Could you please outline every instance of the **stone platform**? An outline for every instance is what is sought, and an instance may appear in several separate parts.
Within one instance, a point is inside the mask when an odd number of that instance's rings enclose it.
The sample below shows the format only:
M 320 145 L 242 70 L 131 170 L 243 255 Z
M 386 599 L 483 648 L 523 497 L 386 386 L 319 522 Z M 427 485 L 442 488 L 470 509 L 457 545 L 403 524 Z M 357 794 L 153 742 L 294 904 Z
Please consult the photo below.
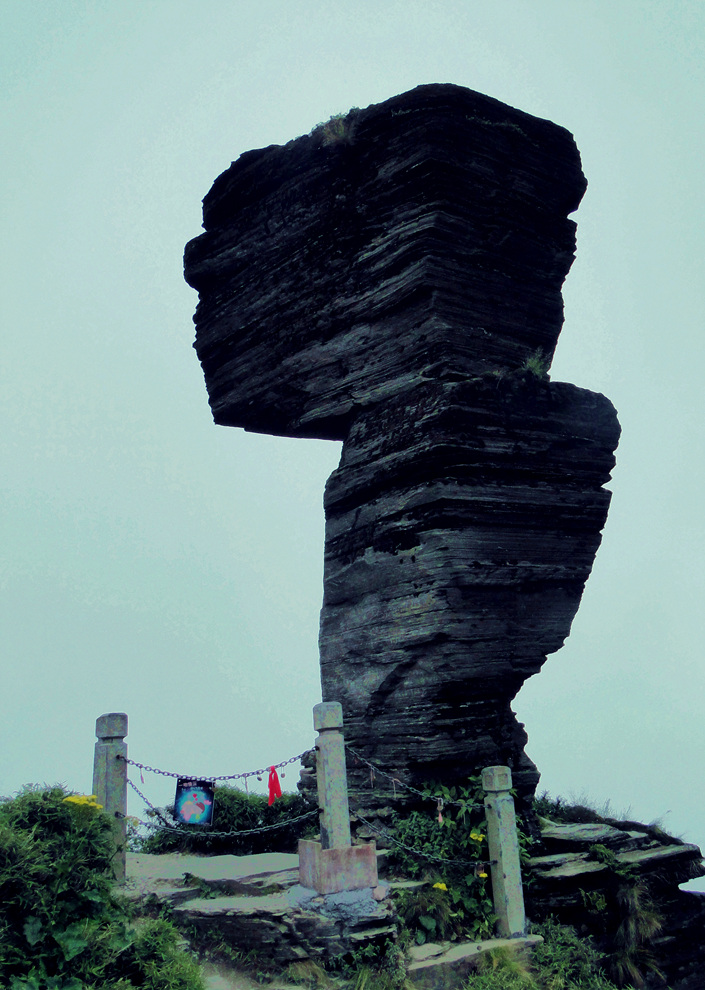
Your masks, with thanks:
M 386 886 L 322 895 L 299 884 L 298 856 L 285 854 L 204 857 L 183 855 L 165 856 L 134 854 L 128 857 L 126 891 L 129 897 L 143 902 L 151 898 L 170 906 L 175 923 L 186 922 L 203 936 L 203 944 L 215 947 L 222 942 L 242 955 L 261 955 L 267 964 L 282 967 L 305 959 L 328 964 L 337 957 L 395 934 L 393 910 Z
M 278 853 L 244 856 L 155 855 L 127 853 L 126 897 L 143 905 L 170 907 L 175 924 L 197 931 L 198 950 L 205 954 L 204 973 L 208 990 L 250 990 L 255 984 L 243 970 L 256 971 L 268 979 L 277 973 L 296 973 L 297 965 L 329 963 L 337 957 L 375 942 L 396 937 L 397 925 L 387 882 L 371 888 L 321 896 L 299 884 L 298 855 Z M 526 939 L 504 939 L 427 945 L 411 949 L 408 970 L 410 984 L 423 988 L 460 988 L 483 954 L 506 945 L 523 952 L 542 939 L 533 936 Z M 270 990 L 297 985 L 278 978 L 268 984 Z

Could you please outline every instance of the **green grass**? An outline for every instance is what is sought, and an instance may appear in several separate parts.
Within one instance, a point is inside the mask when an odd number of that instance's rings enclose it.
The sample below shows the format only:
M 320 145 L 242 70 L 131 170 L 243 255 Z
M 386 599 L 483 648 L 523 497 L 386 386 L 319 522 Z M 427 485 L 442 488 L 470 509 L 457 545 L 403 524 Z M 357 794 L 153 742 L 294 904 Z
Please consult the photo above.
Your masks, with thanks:
M 591 939 L 578 936 L 574 929 L 550 920 L 533 928 L 533 933 L 542 935 L 544 942 L 536 947 L 530 956 L 522 955 L 506 949 L 496 949 L 484 957 L 477 972 L 468 979 L 466 986 L 467 990 L 616 990 L 616 985 L 607 976 L 604 967 L 604 958 L 594 945 Z

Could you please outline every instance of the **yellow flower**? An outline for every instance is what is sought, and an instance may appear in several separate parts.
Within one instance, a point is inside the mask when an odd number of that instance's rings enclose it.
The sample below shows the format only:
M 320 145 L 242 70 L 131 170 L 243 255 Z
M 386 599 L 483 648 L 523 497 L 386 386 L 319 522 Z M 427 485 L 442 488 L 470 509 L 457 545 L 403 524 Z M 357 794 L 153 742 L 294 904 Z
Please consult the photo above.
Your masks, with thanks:
M 96 795 L 70 795 L 63 799 L 63 803 L 72 803 L 81 806 L 86 806 L 98 809 L 102 809 L 103 805 L 98 803 Z
M 447 891 L 447 885 L 442 882 L 438 882 L 433 885 L 433 889 L 438 889 L 443 891 Z
M 477 874 L 479 878 L 487 878 L 488 874 L 486 872 L 482 871 Z
M 482 842 L 486 836 L 484 834 L 473 831 L 469 834 L 471 839 L 477 842 Z

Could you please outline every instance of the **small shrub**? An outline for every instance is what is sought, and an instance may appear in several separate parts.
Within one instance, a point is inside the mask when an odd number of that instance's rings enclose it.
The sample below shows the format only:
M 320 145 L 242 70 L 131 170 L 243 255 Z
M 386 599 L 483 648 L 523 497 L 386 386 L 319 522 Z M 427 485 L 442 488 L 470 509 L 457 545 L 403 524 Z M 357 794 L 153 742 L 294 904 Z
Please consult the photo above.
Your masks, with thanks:
M 413 984 L 408 980 L 404 953 L 399 945 L 392 940 L 387 939 L 381 943 L 371 943 L 345 956 L 339 958 L 329 967 L 331 972 L 345 981 L 346 990 L 413 990 Z M 340 982 L 336 980 L 335 986 L 340 986 Z
M 588 990 L 613 990 L 614 986 L 606 977 L 604 967 L 604 956 L 596 947 L 590 936 L 579 936 L 573 927 L 560 925 L 553 919 L 549 919 L 542 923 L 532 926 L 533 933 L 541 935 L 545 941 L 534 948 L 532 956 L 535 970 L 545 985 L 553 990 L 571 990 L 579 987 Z
M 491 951 L 481 958 L 478 968 L 477 975 L 473 977 L 469 984 L 474 990 L 527 990 L 531 987 L 537 987 L 529 962 L 525 956 L 506 948 L 499 948 Z
M 544 350 L 539 348 L 525 360 L 522 370 L 527 371 L 542 380 L 548 380 L 549 376 L 548 372 L 550 367 L 551 361 L 550 356 L 545 354 Z
M 146 986 L 154 990 L 203 990 L 203 984 L 199 966 L 190 954 L 180 948 L 182 937 L 179 931 L 169 922 L 163 919 L 153 919 L 145 922 L 138 930 L 137 936 L 130 947 L 128 955 L 130 971 L 136 987 Z
M 454 911 L 450 891 L 445 883 L 439 882 L 432 884 L 428 882 L 419 888 L 399 891 L 394 898 L 398 916 L 409 930 L 412 940 L 417 944 L 457 939 L 463 932 L 463 919 L 460 912 Z
M 203 990 L 199 971 L 194 961 L 177 947 L 180 935 L 166 922 L 148 922 L 139 931 L 132 926 L 127 906 L 114 895 L 111 862 L 114 852 L 111 822 L 93 799 L 69 795 L 60 787 L 45 789 L 27 788 L 16 797 L 0 801 L 0 972 L 12 990 L 129 990 L 134 987 L 165 990 Z
M 218 787 L 215 791 L 213 826 L 209 827 L 193 825 L 178 825 L 174 818 L 173 807 L 160 809 L 163 818 L 172 825 L 174 830 L 164 829 L 161 821 L 151 812 L 150 833 L 140 841 L 139 851 L 158 854 L 175 852 L 217 855 L 224 854 L 243 855 L 277 851 L 296 851 L 298 840 L 314 833 L 319 825 L 315 816 L 268 831 L 256 831 L 243 835 L 217 835 L 223 832 L 249 832 L 296 818 L 313 810 L 309 802 L 299 794 L 284 794 L 270 806 L 265 796 L 247 794 L 234 788 Z
M 328 121 L 320 123 L 311 131 L 311 136 L 320 141 L 321 146 L 327 147 L 353 144 L 355 133 L 357 108 L 353 108 L 346 114 L 336 114 L 330 117 Z
M 333 985 L 330 978 L 323 968 L 311 959 L 290 963 L 285 972 L 286 979 L 300 987 L 308 987 L 313 989 L 322 988 L 325 990 Z

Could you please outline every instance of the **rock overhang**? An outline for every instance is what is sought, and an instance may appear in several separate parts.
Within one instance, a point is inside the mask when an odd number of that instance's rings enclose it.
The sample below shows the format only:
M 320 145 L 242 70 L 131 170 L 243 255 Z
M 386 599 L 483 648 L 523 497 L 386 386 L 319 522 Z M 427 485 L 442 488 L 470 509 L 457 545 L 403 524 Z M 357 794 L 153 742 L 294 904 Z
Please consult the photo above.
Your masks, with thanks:
M 357 409 L 383 400 L 420 382 L 520 367 L 539 350 L 549 364 L 564 319 L 560 288 L 575 255 L 575 225 L 567 214 L 577 208 L 586 186 L 576 145 L 567 130 L 462 87 L 447 84 L 426 86 L 348 115 L 341 125 L 342 133 L 326 141 L 322 128 L 286 144 L 246 153 L 218 178 L 204 201 L 204 233 L 186 245 L 185 279 L 199 291 L 195 346 L 204 371 L 214 417 L 217 423 L 284 435 L 344 439 Z

